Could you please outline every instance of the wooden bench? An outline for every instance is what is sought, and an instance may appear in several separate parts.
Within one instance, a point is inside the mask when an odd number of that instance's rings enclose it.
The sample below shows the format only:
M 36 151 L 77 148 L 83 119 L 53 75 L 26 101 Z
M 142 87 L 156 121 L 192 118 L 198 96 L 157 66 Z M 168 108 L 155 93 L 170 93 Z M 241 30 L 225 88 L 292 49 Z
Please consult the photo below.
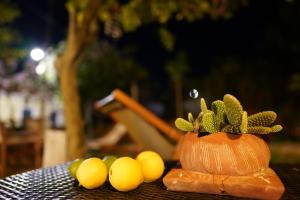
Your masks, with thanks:
M 178 156 L 175 150 L 176 145 L 180 139 L 182 135 L 182 133 L 178 131 L 162 120 L 150 111 L 120 90 L 116 88 L 110 95 L 99 101 L 95 105 L 96 109 L 105 114 L 107 114 L 116 122 L 125 125 L 131 137 L 137 144 L 141 146 L 143 150 L 152 150 L 157 152 L 165 159 L 178 159 Z

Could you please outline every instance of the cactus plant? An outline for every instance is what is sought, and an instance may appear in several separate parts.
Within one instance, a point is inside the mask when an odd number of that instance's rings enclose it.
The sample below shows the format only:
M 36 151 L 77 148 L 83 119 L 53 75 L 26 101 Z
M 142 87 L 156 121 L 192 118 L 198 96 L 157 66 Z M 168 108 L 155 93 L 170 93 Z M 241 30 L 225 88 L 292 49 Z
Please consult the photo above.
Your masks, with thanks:
M 192 114 L 193 113 L 188 113 L 188 119 L 190 123 L 194 123 L 194 118 Z
M 280 125 L 275 125 L 271 127 L 273 133 L 278 132 L 279 132 L 284 128 Z
M 176 127 L 184 131 L 205 132 L 213 133 L 221 131 L 229 133 L 233 133 L 237 134 L 241 133 L 266 134 L 278 132 L 282 130 L 282 125 L 277 125 L 271 126 L 275 121 L 277 116 L 275 112 L 271 111 L 267 111 L 261 112 L 248 116 L 247 112 L 242 110 L 243 108 L 239 101 L 233 96 L 229 94 L 223 96 L 223 101 L 219 100 L 215 101 L 211 104 L 211 110 L 209 110 L 205 101 L 202 97 L 200 100 L 201 111 L 195 119 L 191 113 L 188 114 L 188 121 L 181 118 L 178 118 L 175 122 Z
M 268 134 L 272 132 L 272 129 L 270 127 L 258 126 L 254 126 L 252 127 L 248 127 L 248 133 L 257 133 L 264 134 Z
M 183 131 L 194 131 L 194 129 L 193 124 L 181 118 L 177 118 L 175 122 L 175 126 L 179 129 Z
M 218 101 L 214 101 L 211 106 L 212 107 L 212 111 L 213 111 L 216 117 L 216 124 L 219 130 L 223 128 L 226 123 L 226 119 L 225 106 L 223 101 L 217 100 Z
M 201 98 L 200 101 L 200 107 L 202 112 L 205 113 L 209 110 L 208 109 L 205 101 L 204 98 Z
M 240 128 L 241 133 L 247 133 L 248 131 L 247 132 L 248 126 L 248 120 L 247 113 L 245 110 L 242 115 L 242 118 Z
M 233 96 L 229 94 L 226 94 L 223 99 L 225 107 L 225 112 L 226 112 L 229 123 L 233 125 L 233 126 L 237 126 L 240 124 L 241 124 L 243 109 L 239 101 Z
M 277 116 L 275 112 L 271 111 L 263 111 L 265 112 L 260 112 L 252 115 L 248 117 L 249 125 L 250 126 L 269 126 L 275 122 Z
M 223 128 L 220 130 L 223 132 L 232 133 L 236 132 L 234 131 L 235 129 L 235 127 L 229 124 L 227 125 Z
M 208 112 L 203 114 L 202 122 L 201 124 L 203 128 L 206 132 L 213 133 L 218 132 L 218 129 L 216 124 L 215 117 L 214 113 L 210 112 Z

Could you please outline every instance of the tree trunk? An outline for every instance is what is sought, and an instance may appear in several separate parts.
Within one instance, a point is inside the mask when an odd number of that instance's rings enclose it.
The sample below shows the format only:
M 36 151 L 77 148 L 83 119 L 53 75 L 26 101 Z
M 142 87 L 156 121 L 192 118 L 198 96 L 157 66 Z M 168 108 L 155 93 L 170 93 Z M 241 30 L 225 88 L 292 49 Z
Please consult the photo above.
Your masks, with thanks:
M 77 68 L 75 64 L 65 59 L 61 59 L 60 66 L 61 64 L 60 79 L 60 87 L 62 94 L 63 100 L 65 121 L 66 127 L 66 132 L 68 140 L 67 141 L 67 156 L 70 161 L 77 158 L 83 157 L 85 152 L 84 129 L 82 116 L 80 108 L 80 98 L 78 93 L 77 82 Z
M 67 156 L 70 161 L 76 158 L 83 157 L 85 153 L 85 140 L 84 127 L 82 115 L 80 107 L 80 99 L 77 86 L 77 66 L 80 59 L 79 59 L 85 46 L 93 41 L 97 35 L 98 30 L 97 25 L 98 10 L 101 2 L 100 0 L 91 0 L 88 5 L 87 8 L 81 11 L 82 17 L 80 21 L 78 17 L 78 12 L 75 8 L 76 6 L 69 3 L 67 7 L 69 14 L 69 20 L 68 33 L 66 42 L 66 46 L 62 54 L 57 57 L 56 62 L 56 66 L 60 80 L 60 87 L 63 99 L 65 122 L 67 137 Z

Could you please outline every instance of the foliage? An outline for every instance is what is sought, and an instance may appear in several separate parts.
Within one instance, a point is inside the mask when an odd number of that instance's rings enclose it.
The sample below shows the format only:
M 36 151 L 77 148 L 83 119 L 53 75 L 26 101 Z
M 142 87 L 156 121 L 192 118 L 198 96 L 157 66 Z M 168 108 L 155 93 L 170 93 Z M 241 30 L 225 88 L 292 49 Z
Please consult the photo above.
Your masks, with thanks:
M 188 67 L 187 57 L 185 53 L 183 52 L 181 52 L 176 55 L 175 59 L 174 59 L 170 61 L 166 64 L 166 70 L 169 75 L 173 81 L 177 81 L 177 80 L 182 78 L 184 74 L 188 71 Z
M 248 117 L 246 111 L 243 111 L 243 108 L 239 101 L 233 96 L 229 94 L 223 96 L 223 101 L 217 100 L 212 103 L 212 110 L 208 109 L 204 99 L 202 97 L 200 101 L 201 107 L 201 111 L 196 120 L 190 120 L 194 118 L 189 114 L 189 121 L 182 121 L 185 119 L 178 118 L 175 122 L 176 127 L 182 130 L 187 131 L 191 131 L 192 126 L 194 132 L 205 132 L 214 133 L 222 131 L 225 132 L 238 134 L 239 133 L 266 134 L 282 131 L 282 125 L 277 125 L 270 127 L 274 122 L 277 116 L 275 112 L 271 111 L 266 111 L 255 114 Z M 200 126 L 194 122 L 195 121 L 200 122 Z
M 83 56 L 83 58 L 78 70 L 78 78 L 79 88 L 83 101 L 96 100 L 107 95 L 116 88 L 121 88 L 126 90 L 130 85 L 132 81 L 144 80 L 147 76 L 147 72 L 140 66 L 136 63 L 134 59 L 130 56 L 132 50 L 128 49 L 118 50 L 113 46 L 106 42 L 97 42 L 86 50 Z
M 0 16 L 0 59 L 5 59 L 18 57 L 24 54 L 21 50 L 14 48 L 15 45 L 19 38 L 19 36 L 17 32 L 9 26 L 20 14 L 19 10 L 13 5 L 11 1 L 7 0 L 0 0 L 0 11 L 1 9 Z
M 161 42 L 167 51 L 172 51 L 174 48 L 175 42 L 175 38 L 174 36 L 170 31 L 165 28 L 160 28 L 159 30 L 159 34 Z
M 211 16 L 211 18 L 215 19 L 220 17 L 229 18 L 238 7 L 243 5 L 245 1 L 235 1 L 231 0 L 223 1 L 218 0 L 214 1 L 208 0 L 192 0 L 188 1 L 182 0 L 153 0 L 149 1 L 135 0 L 126 1 L 110 0 L 98 1 L 100 0 L 70 0 L 66 2 L 66 7 L 69 13 L 75 14 L 79 27 L 86 23 L 88 13 L 91 9 L 91 5 L 93 4 L 97 6 L 98 20 L 104 23 L 104 32 L 114 38 L 121 37 L 123 32 L 130 32 L 135 30 L 144 24 L 156 22 L 163 25 L 173 19 L 180 21 L 185 21 L 192 22 L 201 19 L 205 16 Z M 163 28 L 159 30 L 159 34 L 162 41 L 167 50 L 172 50 L 175 40 L 171 33 L 167 29 Z M 94 27 L 100 25 L 93 23 Z

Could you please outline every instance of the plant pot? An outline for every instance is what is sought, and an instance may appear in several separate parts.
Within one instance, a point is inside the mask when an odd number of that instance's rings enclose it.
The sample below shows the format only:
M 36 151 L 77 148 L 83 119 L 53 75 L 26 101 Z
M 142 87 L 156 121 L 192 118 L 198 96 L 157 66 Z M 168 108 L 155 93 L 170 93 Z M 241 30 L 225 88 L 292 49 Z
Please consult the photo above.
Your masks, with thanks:
M 206 136 L 198 137 L 198 134 L 189 132 L 184 137 L 180 149 L 180 162 L 183 169 L 187 170 L 216 175 L 249 175 L 264 169 L 268 168 L 270 159 L 270 151 L 267 145 L 263 140 L 256 136 L 251 134 L 241 134 L 237 135 L 220 132 L 212 134 Z

